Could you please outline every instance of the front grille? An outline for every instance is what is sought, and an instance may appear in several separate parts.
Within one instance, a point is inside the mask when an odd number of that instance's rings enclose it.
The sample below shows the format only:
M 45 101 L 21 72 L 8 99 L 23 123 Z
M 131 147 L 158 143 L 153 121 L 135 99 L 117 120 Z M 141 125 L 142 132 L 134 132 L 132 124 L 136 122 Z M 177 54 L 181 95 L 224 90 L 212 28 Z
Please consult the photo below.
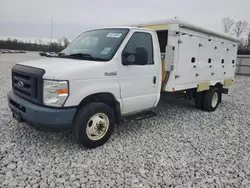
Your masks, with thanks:
M 37 84 L 36 82 L 32 82 L 32 80 L 31 76 L 29 76 L 21 74 L 14 72 L 13 73 L 13 86 L 14 90 L 18 92 L 24 94 L 22 95 L 26 95 L 30 97 L 36 98 L 37 88 Z
M 43 86 L 43 82 L 42 78 L 45 72 L 43 69 L 39 69 L 37 68 L 20 65 L 15 65 L 12 69 L 12 87 L 15 94 L 34 103 L 41 104 L 42 104 L 42 96 Z

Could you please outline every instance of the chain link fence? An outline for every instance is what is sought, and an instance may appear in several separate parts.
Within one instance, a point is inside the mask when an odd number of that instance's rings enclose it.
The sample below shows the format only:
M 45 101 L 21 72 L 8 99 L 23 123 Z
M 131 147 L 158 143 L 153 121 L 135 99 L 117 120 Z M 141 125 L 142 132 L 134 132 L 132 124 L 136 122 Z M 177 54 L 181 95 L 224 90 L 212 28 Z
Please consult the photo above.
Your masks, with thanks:
M 237 57 L 236 70 L 236 74 L 241 75 L 246 75 L 250 76 L 250 55 L 238 55 Z

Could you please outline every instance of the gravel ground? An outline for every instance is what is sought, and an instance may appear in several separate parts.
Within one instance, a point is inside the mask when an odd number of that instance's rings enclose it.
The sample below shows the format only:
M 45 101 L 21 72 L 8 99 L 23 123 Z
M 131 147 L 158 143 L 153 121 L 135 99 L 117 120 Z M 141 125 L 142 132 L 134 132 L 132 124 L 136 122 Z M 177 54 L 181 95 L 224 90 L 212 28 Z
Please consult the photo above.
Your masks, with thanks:
M 35 130 L 24 123 L 18 123 L 13 119 L 7 104 L 6 95 L 10 88 L 10 69 L 17 61 L 40 58 L 36 53 L 15 55 L 0 55 L 0 175 L 0 187 L 39 187 L 43 188 L 50 187 L 174 187 L 250 187 L 250 112 L 250 77 L 237 77 L 235 82 L 228 96 L 224 96 L 224 100 L 216 112 L 209 113 L 195 109 L 190 102 L 185 102 L 163 98 L 156 110 L 158 116 L 153 118 L 134 123 L 129 123 L 116 127 L 114 134 L 105 145 L 95 149 L 87 150 L 77 145 L 71 133 L 46 133 Z

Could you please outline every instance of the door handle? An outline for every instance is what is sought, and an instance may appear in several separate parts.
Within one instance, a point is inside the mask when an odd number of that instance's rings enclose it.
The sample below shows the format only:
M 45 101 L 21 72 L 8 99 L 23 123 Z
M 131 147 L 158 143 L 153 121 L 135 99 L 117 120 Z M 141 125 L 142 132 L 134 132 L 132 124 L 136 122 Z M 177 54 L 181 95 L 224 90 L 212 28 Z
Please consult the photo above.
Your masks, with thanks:
M 153 84 L 156 84 L 156 76 L 154 76 L 153 79 Z

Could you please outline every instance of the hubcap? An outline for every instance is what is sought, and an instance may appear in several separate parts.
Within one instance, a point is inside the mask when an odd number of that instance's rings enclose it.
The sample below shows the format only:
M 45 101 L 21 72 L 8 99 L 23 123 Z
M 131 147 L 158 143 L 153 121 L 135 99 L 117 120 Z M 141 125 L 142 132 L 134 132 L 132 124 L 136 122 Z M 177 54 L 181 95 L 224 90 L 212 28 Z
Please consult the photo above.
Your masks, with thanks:
M 109 127 L 109 120 L 106 114 L 102 113 L 98 113 L 94 115 L 89 119 L 89 120 L 87 124 L 86 132 L 89 139 L 94 140 L 98 140 L 104 137 L 105 133 L 106 134 Z
M 218 102 L 218 94 L 219 93 L 215 92 L 212 97 L 212 106 L 213 108 L 216 107 L 216 106 Z

